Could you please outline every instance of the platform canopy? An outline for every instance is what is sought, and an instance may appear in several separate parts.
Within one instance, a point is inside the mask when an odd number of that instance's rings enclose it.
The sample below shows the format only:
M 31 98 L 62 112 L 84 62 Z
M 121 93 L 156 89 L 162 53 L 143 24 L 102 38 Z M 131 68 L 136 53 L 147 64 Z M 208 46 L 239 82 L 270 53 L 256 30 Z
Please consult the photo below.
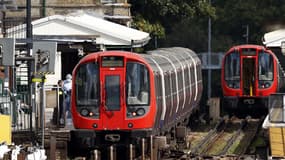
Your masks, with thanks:
M 76 12 L 65 16 L 61 15 L 55 15 L 36 20 L 32 22 L 33 28 L 33 35 L 34 39 L 49 40 L 72 42 L 96 42 L 96 44 L 108 46 L 126 46 L 139 47 L 143 46 L 149 42 L 150 38 L 149 33 L 144 32 L 112 22 L 106 20 L 102 17 L 98 17 L 98 16 L 91 13 L 80 12 Z M 7 30 L 7 37 L 12 38 L 12 37 L 20 39 L 26 37 L 26 25 L 20 25 Z
M 285 42 L 285 29 L 281 29 L 277 30 L 264 34 L 263 40 L 263 44 L 267 47 L 281 47 L 281 42 Z

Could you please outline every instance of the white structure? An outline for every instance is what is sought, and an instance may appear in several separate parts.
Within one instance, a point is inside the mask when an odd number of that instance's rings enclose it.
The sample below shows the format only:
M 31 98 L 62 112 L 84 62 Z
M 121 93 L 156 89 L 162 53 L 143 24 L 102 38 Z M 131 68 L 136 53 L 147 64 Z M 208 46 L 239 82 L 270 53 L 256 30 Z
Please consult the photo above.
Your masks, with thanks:
M 60 41 L 77 42 L 81 42 L 85 41 L 90 42 L 95 42 L 100 45 L 121 46 L 128 46 L 139 47 L 143 46 L 149 42 L 150 38 L 149 33 L 144 32 L 131 28 L 118 24 L 105 20 L 95 15 L 82 12 L 76 12 L 66 16 L 59 15 L 55 15 L 33 21 L 32 23 L 33 27 L 33 35 L 35 38 L 55 40 Z M 7 37 L 12 38 L 25 38 L 26 30 L 25 25 L 23 27 L 17 26 L 7 30 Z
M 32 22 L 33 28 L 33 34 L 34 40 L 48 40 L 60 42 L 87 42 L 94 43 L 104 49 L 110 46 L 118 48 L 123 47 L 139 47 L 143 46 L 149 42 L 150 38 L 149 33 L 144 32 L 108 21 L 96 15 L 79 11 L 66 16 L 60 15 L 55 15 L 36 20 Z M 56 70 L 54 75 L 48 75 L 46 85 L 53 85 L 57 84 L 57 79 L 62 79 L 61 74 L 61 54 L 59 53 L 56 57 L 55 62 Z M 26 38 L 26 25 L 22 25 L 11 28 L 7 30 L 7 37 L 10 38 L 22 39 Z
M 267 47 L 281 47 L 281 45 L 284 40 L 285 43 L 285 29 L 280 29 L 278 30 L 277 30 L 264 34 L 263 40 L 263 44 Z

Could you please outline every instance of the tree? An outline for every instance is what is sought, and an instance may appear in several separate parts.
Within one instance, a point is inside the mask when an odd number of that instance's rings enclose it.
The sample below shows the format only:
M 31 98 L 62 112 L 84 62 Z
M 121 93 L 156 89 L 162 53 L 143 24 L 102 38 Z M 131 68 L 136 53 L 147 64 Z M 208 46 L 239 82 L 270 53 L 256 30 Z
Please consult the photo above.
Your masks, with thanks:
M 207 51 L 207 41 L 208 37 L 207 33 L 208 29 L 208 18 L 211 17 L 212 21 L 212 51 L 225 51 L 232 46 L 246 43 L 245 37 L 243 36 L 246 32 L 245 26 L 249 25 L 249 43 L 254 44 L 262 44 L 262 38 L 265 33 L 274 29 L 279 26 L 285 26 L 282 21 L 285 17 L 285 4 L 283 0 L 265 0 L 261 1 L 255 0 L 211 0 L 213 4 L 209 5 L 209 0 L 131 0 L 132 8 L 132 13 L 135 17 L 139 17 L 134 19 L 135 24 L 146 24 L 144 25 L 136 25 L 136 27 L 159 37 L 159 43 L 161 47 L 174 46 L 181 46 L 188 47 L 196 51 Z
M 132 5 L 132 14 L 135 16 L 133 26 L 141 30 L 151 33 L 152 36 L 156 36 L 161 39 L 165 38 L 165 35 L 172 32 L 175 25 L 176 24 L 186 20 L 191 19 L 197 16 L 204 17 L 208 17 L 209 15 L 214 17 L 215 10 L 209 5 L 207 1 L 195 0 L 146 0 L 142 1 L 134 0 L 129 1 Z
M 256 44 L 262 44 L 261 40 L 264 34 L 269 31 L 268 28 L 268 24 L 271 25 L 280 19 L 284 19 L 284 15 L 285 7 L 284 1 L 280 0 L 265 0 L 261 1 L 255 0 L 226 0 L 228 1 L 220 0 L 215 0 L 213 5 L 216 9 L 217 18 L 214 22 L 213 29 L 215 33 L 213 34 L 218 37 L 227 35 L 231 38 L 233 43 L 228 45 L 245 44 L 245 39 L 243 36 L 246 31 L 245 25 L 249 25 L 249 43 Z

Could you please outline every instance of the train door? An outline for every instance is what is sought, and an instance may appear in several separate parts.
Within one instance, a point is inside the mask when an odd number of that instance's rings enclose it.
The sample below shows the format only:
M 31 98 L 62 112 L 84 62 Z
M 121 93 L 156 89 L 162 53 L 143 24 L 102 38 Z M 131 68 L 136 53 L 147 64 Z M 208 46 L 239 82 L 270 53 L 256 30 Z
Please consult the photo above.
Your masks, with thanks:
M 255 67 L 256 62 L 255 58 L 243 58 L 242 71 L 242 89 L 243 95 L 247 96 L 251 96 L 255 95 L 255 87 L 256 75 L 256 71 Z
M 123 83 L 125 79 L 124 68 L 102 68 L 100 74 L 102 79 L 101 84 L 101 92 L 102 96 L 101 111 L 102 127 L 105 129 L 115 129 L 122 128 L 124 120 L 125 114 L 125 110 L 123 106 L 124 102 L 124 87 L 124 83 Z

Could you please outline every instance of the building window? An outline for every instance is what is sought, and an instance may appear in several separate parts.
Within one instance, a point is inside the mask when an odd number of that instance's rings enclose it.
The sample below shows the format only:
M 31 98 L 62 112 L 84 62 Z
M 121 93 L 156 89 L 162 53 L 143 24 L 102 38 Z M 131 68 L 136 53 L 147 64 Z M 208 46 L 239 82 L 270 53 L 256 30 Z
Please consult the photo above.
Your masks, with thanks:
M 102 5 L 103 4 L 108 3 L 115 3 L 116 0 L 101 0 Z

